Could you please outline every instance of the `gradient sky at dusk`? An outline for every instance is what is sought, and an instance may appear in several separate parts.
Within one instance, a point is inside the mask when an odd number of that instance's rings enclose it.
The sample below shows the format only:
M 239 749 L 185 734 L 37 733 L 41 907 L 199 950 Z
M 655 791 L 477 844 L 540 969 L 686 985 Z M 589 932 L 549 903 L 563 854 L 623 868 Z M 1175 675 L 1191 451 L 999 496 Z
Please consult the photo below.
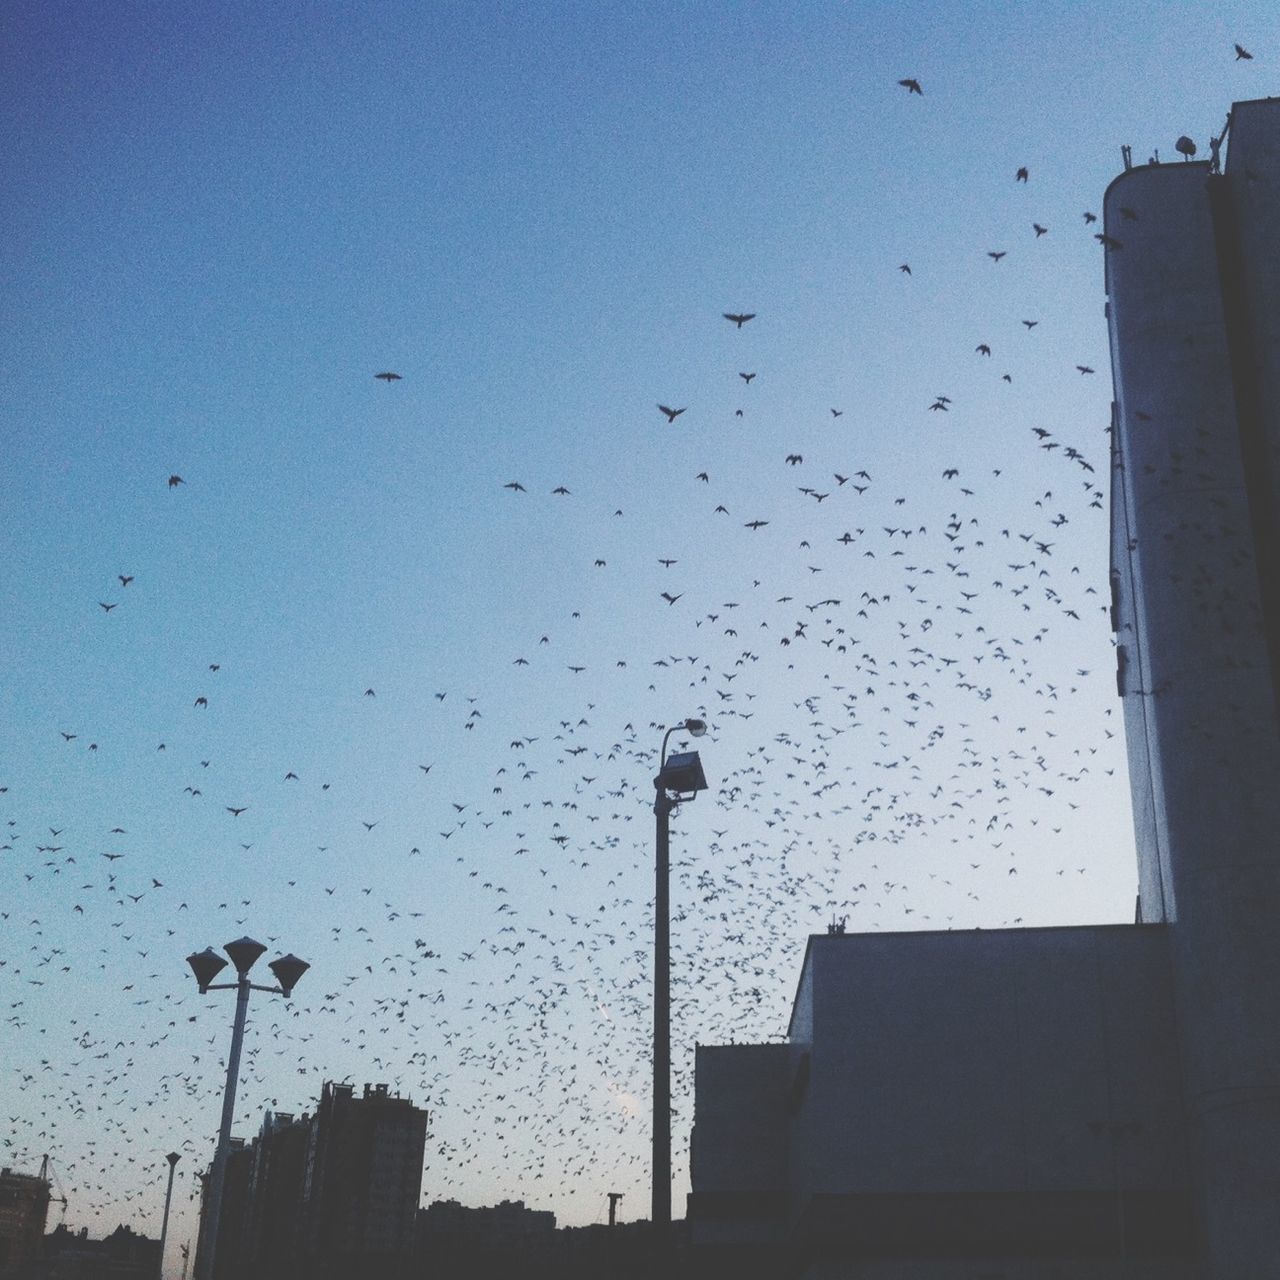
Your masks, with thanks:
M 1174 4 L 108 5 L 17 2 L 0 14 L 4 141 L 0 417 L 0 831 L 5 1164 L 32 1172 L 50 1152 L 76 1225 L 158 1231 L 168 1149 L 182 1151 L 169 1263 L 194 1232 L 193 1174 L 213 1152 L 232 1001 L 197 996 L 182 957 L 248 932 L 312 962 L 292 1002 L 254 997 L 236 1130 L 251 1136 L 265 1108 L 308 1110 L 325 1079 L 386 1081 L 432 1111 L 423 1196 L 479 1204 L 518 1197 L 569 1224 L 602 1220 L 607 1190 L 624 1191 L 623 1218 L 647 1214 L 652 775 L 664 725 L 704 714 L 712 731 L 698 744 L 713 790 L 679 814 L 673 839 L 677 1207 L 686 1188 L 693 1044 L 783 1036 L 805 937 L 840 916 L 856 931 L 1130 920 L 1136 881 L 1107 601 L 1109 375 L 1097 211 L 1125 144 L 1170 161 L 1184 132 L 1206 152 L 1233 99 L 1267 96 L 1280 46 L 1271 4 Z

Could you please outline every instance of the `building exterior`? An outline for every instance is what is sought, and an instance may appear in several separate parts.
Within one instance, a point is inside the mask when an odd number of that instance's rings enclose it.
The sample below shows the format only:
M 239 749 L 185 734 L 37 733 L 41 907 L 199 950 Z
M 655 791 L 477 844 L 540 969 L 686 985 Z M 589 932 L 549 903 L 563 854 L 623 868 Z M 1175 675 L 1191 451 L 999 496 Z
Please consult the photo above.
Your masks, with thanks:
M 1280 1257 L 1280 937 L 1274 923 L 1280 910 L 1280 534 L 1280 99 L 1235 104 L 1224 173 L 1205 165 L 1144 166 L 1122 174 L 1107 192 L 1107 275 L 1115 388 L 1113 501 L 1116 622 L 1138 837 L 1141 919 L 1168 921 L 1199 1212 L 1210 1276 L 1245 1276 Z
M 425 1255 L 434 1247 L 445 1241 L 461 1243 L 478 1240 L 501 1245 L 526 1243 L 531 1239 L 547 1236 L 557 1230 L 554 1212 L 533 1210 L 526 1207 L 523 1201 L 503 1201 L 494 1206 L 469 1207 L 451 1201 L 435 1201 L 417 1212 L 417 1232 Z
M 1109 1280 L 1113 1277 L 1239 1280 L 1280 1275 L 1280 691 L 1280 98 L 1234 105 L 1225 167 L 1217 139 L 1209 163 L 1128 168 L 1107 190 L 1103 237 L 1113 369 L 1112 608 L 1132 786 L 1140 887 L 1136 925 L 810 938 L 786 1044 L 698 1048 L 690 1210 L 694 1246 L 737 1270 L 883 1280 Z
M 135 1232 L 126 1225 L 120 1225 L 102 1240 L 89 1238 L 87 1227 L 73 1233 L 60 1223 L 43 1241 L 44 1261 L 39 1269 L 31 1272 L 32 1279 L 47 1280 L 156 1280 L 160 1256 L 160 1241 Z
M 305 1114 L 296 1118 L 290 1114 L 266 1112 L 258 1138 L 250 1146 L 245 1182 L 244 1259 L 257 1275 L 270 1276 L 287 1274 L 295 1255 L 299 1231 L 302 1192 L 307 1146 L 310 1133 L 310 1118 Z
M 382 1276 L 392 1276 L 407 1266 L 413 1250 L 416 1215 L 421 1187 L 428 1112 L 389 1092 L 385 1084 L 364 1087 L 363 1095 L 356 1098 L 351 1085 L 326 1083 L 311 1126 L 306 1153 L 302 1192 L 303 1253 L 316 1276 L 362 1275 L 361 1266 L 376 1264 Z
M 267 1113 L 259 1133 L 249 1144 L 234 1138 L 227 1165 L 213 1280 L 260 1280 L 300 1273 L 321 1280 L 376 1275 L 383 1280 L 407 1273 L 413 1249 L 428 1115 L 409 1100 L 390 1094 L 386 1085 L 366 1086 L 358 1097 L 350 1084 L 325 1083 L 314 1116 Z
M 6 1167 L 0 1170 L 0 1275 L 40 1256 L 50 1200 L 50 1184 L 45 1177 L 18 1173 Z

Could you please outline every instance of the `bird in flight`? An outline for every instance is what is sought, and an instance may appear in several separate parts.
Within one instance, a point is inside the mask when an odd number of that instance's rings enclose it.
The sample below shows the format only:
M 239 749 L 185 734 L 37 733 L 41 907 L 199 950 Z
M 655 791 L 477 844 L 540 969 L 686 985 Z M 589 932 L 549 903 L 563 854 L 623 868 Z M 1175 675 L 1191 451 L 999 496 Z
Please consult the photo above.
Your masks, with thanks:
M 754 318 L 757 313 L 722 313 L 724 318 L 734 323 L 739 329 L 747 322 Z
M 397 373 L 389 371 L 383 371 L 374 375 L 376 379 L 379 379 L 389 383 L 398 380 L 402 380 L 402 376 Z
M 247 806 L 239 807 L 226 806 L 226 811 L 230 812 L 232 815 L 237 817 L 247 810 Z
M 175 474 L 171 474 L 168 479 L 168 487 L 171 489 L 185 483 L 184 479 L 179 475 Z
M 1234 46 L 1236 56 L 1236 60 L 1252 60 L 1253 55 L 1248 51 L 1239 43 L 1235 43 Z
M 1039 238 L 1047 233 L 1048 229 L 1046 226 L 1033 222 L 1033 228 L 1036 238 Z
M 656 405 L 662 413 L 666 416 L 669 423 L 673 423 L 676 417 L 682 414 L 686 411 L 687 406 L 684 408 L 674 409 L 662 404 Z
M 993 261 L 998 263 L 1007 253 L 1007 251 L 988 251 L 987 254 Z
M 748 384 L 757 376 L 755 372 L 748 373 L 740 371 L 739 376 Z
M 502 486 L 515 492 L 528 492 L 523 485 L 516 481 L 511 481 Z
M 767 525 L 770 521 L 757 519 L 747 523 L 743 526 L 753 530 L 756 530 Z
M 110 603 L 99 602 L 101 608 L 108 613 L 118 605 Z
M 1026 166 L 1022 166 L 1017 169 L 1015 179 L 1017 182 L 1027 183 L 1029 179 L 1029 172 Z
M 664 591 L 661 594 L 661 598 L 665 600 L 669 606 L 673 605 L 680 598 L 683 593 L 673 594 Z
M 903 263 L 898 268 L 900 272 L 908 275 L 912 274 L 911 268 L 909 264 Z
M 134 579 L 134 575 L 125 575 L 121 574 L 117 575 L 122 587 L 127 587 Z
M 914 78 L 905 78 L 899 80 L 897 83 L 908 90 L 909 94 L 915 94 L 923 96 L 923 92 L 920 84 L 918 80 Z

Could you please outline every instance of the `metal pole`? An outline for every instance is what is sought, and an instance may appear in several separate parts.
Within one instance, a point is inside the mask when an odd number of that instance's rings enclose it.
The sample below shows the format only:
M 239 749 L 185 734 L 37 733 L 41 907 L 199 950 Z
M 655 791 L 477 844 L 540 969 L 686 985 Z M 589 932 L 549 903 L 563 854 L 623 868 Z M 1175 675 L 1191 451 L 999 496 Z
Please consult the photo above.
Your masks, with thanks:
M 669 909 L 669 817 L 674 803 L 659 784 L 656 794 L 654 808 L 656 820 L 654 986 L 652 1217 L 653 1228 L 660 1243 L 665 1243 L 671 1223 L 670 1053 L 670 932 Z
M 242 1045 L 251 986 L 247 975 L 241 975 L 238 980 L 236 1007 L 224 1094 L 221 1124 L 211 1172 L 206 1247 L 198 1257 L 200 1280 L 213 1280 L 226 1166 L 229 1149 Z
M 168 1153 L 167 1160 L 169 1164 L 169 1173 L 165 1200 L 159 1251 L 157 1261 L 156 1280 L 163 1280 L 164 1255 L 166 1243 L 171 1201 L 176 1165 L 181 1156 L 177 1153 Z

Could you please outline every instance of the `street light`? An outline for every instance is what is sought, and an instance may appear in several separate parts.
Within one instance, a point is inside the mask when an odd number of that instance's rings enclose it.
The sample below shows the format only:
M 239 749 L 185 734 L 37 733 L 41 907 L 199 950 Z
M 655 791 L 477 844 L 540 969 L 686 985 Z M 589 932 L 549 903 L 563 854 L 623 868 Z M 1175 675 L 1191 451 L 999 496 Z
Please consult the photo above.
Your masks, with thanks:
M 269 966 L 278 981 L 279 986 L 265 986 L 251 983 L 248 976 L 250 969 L 267 948 L 252 938 L 243 937 L 225 945 L 224 950 L 236 968 L 238 976 L 236 982 L 218 983 L 213 981 L 228 963 L 210 947 L 187 958 L 202 995 L 210 990 L 235 989 L 237 996 L 220 1127 L 210 1178 L 207 1215 L 202 1215 L 201 1234 L 203 1246 L 197 1249 L 198 1280 L 213 1280 L 220 1216 L 241 1052 L 250 991 L 255 989 L 290 997 L 294 986 L 310 965 L 291 954 L 271 962 Z
M 659 771 L 654 780 L 656 830 L 655 855 L 654 1034 L 653 1057 L 652 1222 L 659 1241 L 666 1242 L 671 1222 L 670 1056 L 670 931 L 669 908 L 669 817 L 676 805 L 692 799 L 708 787 L 697 751 L 666 755 L 670 736 L 681 729 L 693 737 L 702 737 L 708 729 L 705 721 L 691 717 L 667 729 L 662 740 Z
M 176 1152 L 170 1152 L 166 1157 L 169 1167 L 169 1171 L 162 1223 L 162 1228 L 156 1268 L 156 1280 L 163 1280 L 164 1255 L 166 1242 L 172 1192 L 176 1165 L 180 1158 L 180 1154 Z

